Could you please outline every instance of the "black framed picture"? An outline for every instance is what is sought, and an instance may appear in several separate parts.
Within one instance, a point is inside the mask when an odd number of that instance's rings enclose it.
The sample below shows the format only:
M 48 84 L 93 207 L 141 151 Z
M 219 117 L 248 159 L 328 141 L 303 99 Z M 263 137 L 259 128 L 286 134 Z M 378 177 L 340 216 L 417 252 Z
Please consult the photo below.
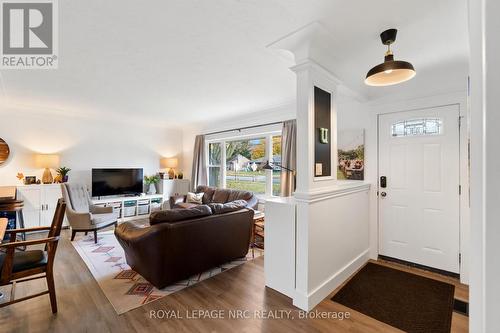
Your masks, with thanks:
M 26 176 L 24 182 L 25 185 L 29 185 L 36 184 L 37 182 L 36 176 Z

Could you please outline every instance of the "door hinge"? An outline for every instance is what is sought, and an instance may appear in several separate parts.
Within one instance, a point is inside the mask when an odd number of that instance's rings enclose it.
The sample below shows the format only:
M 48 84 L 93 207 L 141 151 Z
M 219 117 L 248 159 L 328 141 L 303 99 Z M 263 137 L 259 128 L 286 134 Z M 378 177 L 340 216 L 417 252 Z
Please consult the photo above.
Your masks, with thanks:
M 459 130 L 461 128 L 462 118 L 464 116 L 459 116 L 458 118 L 458 122 Z
M 459 195 L 461 195 L 461 185 L 459 185 Z
M 459 253 L 459 264 L 461 264 L 461 253 Z

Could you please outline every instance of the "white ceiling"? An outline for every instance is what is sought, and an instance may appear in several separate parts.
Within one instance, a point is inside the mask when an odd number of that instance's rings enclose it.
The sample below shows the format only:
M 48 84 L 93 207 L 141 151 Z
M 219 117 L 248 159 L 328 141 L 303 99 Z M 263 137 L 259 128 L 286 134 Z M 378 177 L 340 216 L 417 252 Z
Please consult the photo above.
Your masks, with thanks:
M 366 0 L 362 1 L 328 0 L 160 0 L 150 1 L 124 0 L 73 0 L 59 2 L 60 57 L 58 70 L 2 70 L 4 101 L 70 113 L 89 113 L 99 116 L 127 116 L 138 115 L 144 119 L 175 125 L 191 122 L 211 120 L 279 106 L 293 101 L 295 97 L 295 76 L 288 68 L 290 63 L 265 46 L 312 21 L 320 21 L 331 33 L 331 62 L 329 66 L 346 85 L 368 100 L 392 97 L 416 97 L 464 89 L 468 58 L 466 0 Z M 364 86 L 363 80 L 368 69 L 382 61 L 385 49 L 377 35 L 383 30 L 391 27 L 399 28 L 398 39 L 393 48 L 396 58 L 412 62 L 417 70 L 417 78 L 407 83 L 393 87 L 377 88 Z

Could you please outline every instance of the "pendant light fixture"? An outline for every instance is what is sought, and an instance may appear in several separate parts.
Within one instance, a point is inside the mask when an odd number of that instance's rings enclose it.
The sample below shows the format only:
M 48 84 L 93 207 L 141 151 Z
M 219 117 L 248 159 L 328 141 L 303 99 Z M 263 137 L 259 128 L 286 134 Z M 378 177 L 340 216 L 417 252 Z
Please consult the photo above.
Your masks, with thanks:
M 393 85 L 404 82 L 411 79 L 416 75 L 416 71 L 411 63 L 404 61 L 394 60 L 394 56 L 390 46 L 396 41 L 397 29 L 389 29 L 379 34 L 383 44 L 388 46 L 388 50 L 385 54 L 384 62 L 374 67 L 367 73 L 365 81 L 366 84 L 372 86 L 384 86 Z

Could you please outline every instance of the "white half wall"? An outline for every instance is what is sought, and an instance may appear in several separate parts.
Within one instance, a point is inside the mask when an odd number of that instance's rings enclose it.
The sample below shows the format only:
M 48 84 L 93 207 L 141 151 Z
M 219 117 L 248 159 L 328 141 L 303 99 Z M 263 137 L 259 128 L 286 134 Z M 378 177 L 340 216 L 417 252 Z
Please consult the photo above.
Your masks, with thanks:
M 369 257 L 369 185 L 358 181 L 346 181 L 320 191 L 305 193 L 296 193 L 295 198 L 297 203 L 296 264 L 296 293 L 292 303 L 300 308 L 306 310 L 312 309 L 368 261 Z
M 60 113 L 53 114 L 34 109 L 1 107 L 0 112 L 0 137 L 6 141 L 10 147 L 11 155 L 6 163 L 0 166 L 0 185 L 20 185 L 21 181 L 16 178 L 17 172 L 22 172 L 26 176 L 36 176 L 40 179 L 44 169 L 38 169 L 34 164 L 34 155 L 39 153 L 48 154 L 58 154 L 60 158 L 60 165 L 73 169 L 69 174 L 70 181 L 81 181 L 90 185 L 91 177 L 91 168 L 112 167 L 122 168 L 131 167 L 137 167 L 144 168 L 145 175 L 154 174 L 160 171 L 160 157 L 182 157 L 182 132 L 177 129 L 169 129 L 141 123 L 109 118 L 66 116 Z

